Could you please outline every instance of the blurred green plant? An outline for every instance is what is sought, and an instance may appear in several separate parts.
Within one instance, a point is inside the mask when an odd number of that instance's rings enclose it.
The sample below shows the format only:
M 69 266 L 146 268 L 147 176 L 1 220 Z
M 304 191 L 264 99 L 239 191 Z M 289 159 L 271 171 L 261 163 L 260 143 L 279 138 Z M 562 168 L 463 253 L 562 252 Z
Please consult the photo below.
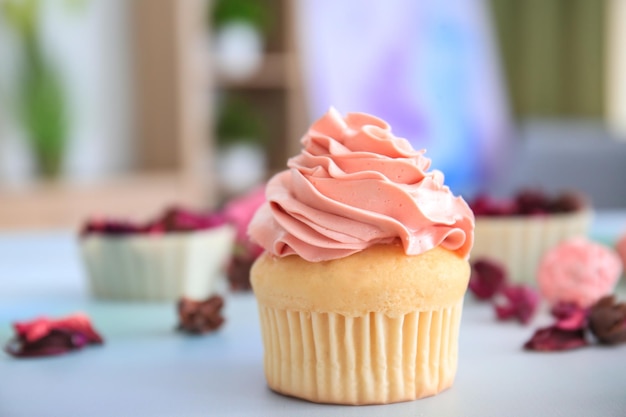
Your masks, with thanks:
M 256 144 L 263 145 L 266 139 L 267 134 L 263 119 L 256 109 L 249 101 L 237 94 L 226 94 L 218 108 L 217 130 L 218 145 L 225 146 L 240 143 Z
M 0 12 L 5 22 L 15 33 L 21 45 L 23 58 L 16 100 L 16 106 L 24 129 L 31 146 L 40 175 L 49 178 L 57 177 L 61 171 L 69 128 L 68 100 L 61 77 L 43 49 L 39 30 L 42 0 L 0 0 Z M 82 0 L 66 0 L 64 5 L 76 10 L 86 3 Z
M 262 34 L 267 35 L 271 28 L 272 22 L 271 16 L 266 5 L 262 2 L 258 0 L 216 0 L 214 5 L 210 10 L 209 20 L 215 29 L 219 29 L 223 25 L 236 21 L 247 23 L 253 26 Z

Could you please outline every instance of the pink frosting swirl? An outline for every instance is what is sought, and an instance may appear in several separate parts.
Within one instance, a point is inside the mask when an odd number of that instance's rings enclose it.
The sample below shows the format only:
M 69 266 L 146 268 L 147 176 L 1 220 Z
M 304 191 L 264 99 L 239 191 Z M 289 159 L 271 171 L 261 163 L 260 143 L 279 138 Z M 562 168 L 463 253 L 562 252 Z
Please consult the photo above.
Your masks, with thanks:
M 268 183 L 266 190 L 266 203 L 258 210 L 249 227 L 250 238 L 278 257 L 297 254 L 306 260 L 314 262 L 341 258 L 377 244 L 402 244 L 407 255 L 416 255 L 441 245 L 467 259 L 473 243 L 474 215 L 462 197 L 455 197 L 443 182 L 443 174 L 435 170 L 428 172 L 431 161 L 423 155 L 425 151 L 415 151 L 408 141 L 393 135 L 389 125 L 376 117 L 361 113 L 350 113 L 344 119 L 335 109 L 330 109 L 325 115 L 313 124 L 301 140 L 303 147 L 302 152 L 288 161 L 288 170 L 276 174 Z
M 565 241 L 553 248 L 545 254 L 539 266 L 537 278 L 540 290 L 549 303 L 569 302 L 574 303 L 584 308 L 592 305 L 602 297 L 612 292 L 622 271 L 622 264 L 617 254 L 609 248 L 581 237 L 577 237 Z

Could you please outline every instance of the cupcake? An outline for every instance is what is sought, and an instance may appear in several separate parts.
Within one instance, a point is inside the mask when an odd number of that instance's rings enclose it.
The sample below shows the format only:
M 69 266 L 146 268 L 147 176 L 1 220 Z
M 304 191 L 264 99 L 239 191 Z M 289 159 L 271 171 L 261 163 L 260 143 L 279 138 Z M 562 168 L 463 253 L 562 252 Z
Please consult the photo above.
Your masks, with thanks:
M 258 304 L 264 349 L 264 368 L 269 387 L 277 392 L 315 402 L 345 404 L 380 404 L 412 400 L 436 394 L 453 385 L 458 362 L 458 338 L 463 301 L 470 274 L 468 259 L 473 240 L 474 218 L 469 206 L 444 185 L 441 171 L 429 171 L 430 161 L 422 151 L 415 151 L 407 140 L 394 136 L 385 122 L 371 115 L 353 112 L 344 117 L 332 109 L 311 126 L 302 139 L 303 151 L 288 161 L 288 169 L 272 177 L 266 186 L 266 201 L 256 213 L 249 227 L 250 238 L 265 249 L 252 267 L 251 282 Z
M 175 208 L 167 211 L 159 218 L 142 225 L 112 220 L 90 220 L 84 227 L 80 237 L 80 245 L 93 296 L 103 299 L 173 301 L 183 297 L 200 300 L 216 292 L 219 280 L 232 249 L 235 233 L 234 229 L 219 213 L 203 214 Z
M 579 193 L 567 192 L 553 197 L 536 190 L 523 190 L 510 199 L 498 200 L 484 196 L 479 196 L 469 202 L 476 217 L 475 240 L 471 253 L 472 259 L 488 258 L 503 264 L 509 272 L 511 280 L 515 282 L 536 285 L 536 273 L 541 258 L 548 250 L 564 240 L 577 236 L 587 236 L 591 220 L 591 210 L 588 203 Z

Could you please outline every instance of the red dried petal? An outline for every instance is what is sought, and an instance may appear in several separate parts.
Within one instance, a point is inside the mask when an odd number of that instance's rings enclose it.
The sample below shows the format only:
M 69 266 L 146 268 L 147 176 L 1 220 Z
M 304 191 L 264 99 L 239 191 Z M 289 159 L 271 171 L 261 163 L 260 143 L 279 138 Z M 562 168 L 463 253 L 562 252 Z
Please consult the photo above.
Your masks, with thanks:
M 502 291 L 502 296 L 495 300 L 494 306 L 498 320 L 503 320 L 516 319 L 523 324 L 528 324 L 536 312 L 539 305 L 540 298 L 538 293 L 532 287 L 524 285 L 505 287 Z
M 93 328 L 87 316 L 79 313 L 57 320 L 40 317 L 30 321 L 17 322 L 13 325 L 17 335 L 6 345 L 5 351 L 14 357 L 34 357 L 56 355 L 79 349 L 88 344 L 103 344 L 103 339 Z
M 469 285 L 470 290 L 478 299 L 485 300 L 489 300 L 505 286 L 507 279 L 507 274 L 504 266 L 494 261 L 483 258 L 472 263 L 471 274 Z
M 552 198 L 542 191 L 534 189 L 521 189 L 512 199 L 504 199 L 498 200 L 485 195 L 479 195 L 468 202 L 476 217 L 485 216 L 535 215 L 541 215 L 576 211 L 587 205 L 585 199 L 581 197 L 580 193 L 571 192 L 566 192 Z
M 589 311 L 588 309 L 581 307 L 575 303 L 570 303 L 562 302 L 552 306 L 551 313 L 557 320 L 555 326 L 564 330 L 571 330 L 584 329 L 587 327 Z
M 542 328 L 536 331 L 529 341 L 524 344 L 524 348 L 528 350 L 543 351 L 561 351 L 575 349 L 589 345 L 585 337 L 585 333 L 583 329 L 573 330 L 566 330 L 559 328 L 556 326 L 549 326 L 551 327 Z

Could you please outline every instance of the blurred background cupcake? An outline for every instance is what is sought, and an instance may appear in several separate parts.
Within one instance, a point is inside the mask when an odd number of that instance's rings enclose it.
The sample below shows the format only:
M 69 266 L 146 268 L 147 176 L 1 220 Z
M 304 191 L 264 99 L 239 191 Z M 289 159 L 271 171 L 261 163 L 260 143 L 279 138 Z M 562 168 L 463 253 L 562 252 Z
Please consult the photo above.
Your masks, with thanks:
M 171 208 L 158 218 L 143 225 L 113 220 L 91 220 L 85 226 L 80 237 L 80 244 L 92 294 L 97 298 L 108 299 L 158 301 L 172 301 L 184 297 L 198 300 L 207 298 L 218 291 L 235 240 L 235 229 L 221 213 L 197 213 L 177 208 Z
M 547 251 L 568 238 L 588 235 L 592 217 L 592 207 L 581 193 L 567 192 L 552 196 L 538 190 L 526 189 L 518 192 L 514 197 L 506 199 L 497 199 L 484 195 L 480 195 L 471 200 L 470 205 L 476 217 L 475 242 L 471 254 L 472 259 L 487 258 L 500 262 L 506 267 L 513 282 L 536 284 L 537 268 L 542 257 Z

